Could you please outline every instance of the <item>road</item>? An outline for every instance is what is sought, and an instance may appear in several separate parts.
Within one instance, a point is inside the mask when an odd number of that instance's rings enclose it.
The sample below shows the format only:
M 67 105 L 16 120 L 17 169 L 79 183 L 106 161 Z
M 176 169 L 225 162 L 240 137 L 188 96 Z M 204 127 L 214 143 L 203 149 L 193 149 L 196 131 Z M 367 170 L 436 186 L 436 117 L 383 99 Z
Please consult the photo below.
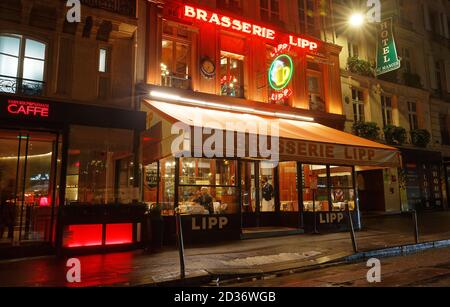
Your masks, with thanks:
M 339 265 L 307 272 L 299 273 L 250 282 L 229 284 L 225 286 L 238 287 L 450 287 L 450 248 L 444 248 L 425 251 L 420 253 L 401 257 L 396 257 L 380 259 L 381 263 L 381 283 L 371 283 L 367 281 L 367 275 L 369 268 L 366 263 L 356 263 Z

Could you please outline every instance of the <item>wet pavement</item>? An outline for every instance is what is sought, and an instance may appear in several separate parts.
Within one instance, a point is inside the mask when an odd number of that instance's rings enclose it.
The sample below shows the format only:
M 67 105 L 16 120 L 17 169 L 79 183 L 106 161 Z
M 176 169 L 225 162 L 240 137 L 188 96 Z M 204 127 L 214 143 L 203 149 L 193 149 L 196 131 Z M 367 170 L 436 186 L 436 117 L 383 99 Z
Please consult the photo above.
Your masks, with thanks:
M 322 269 L 314 270 L 302 273 L 270 278 L 244 283 L 228 283 L 227 286 L 234 287 L 450 287 L 450 248 L 435 249 L 407 256 L 381 259 L 381 281 L 378 283 L 369 283 L 366 277 L 369 269 L 366 263 L 345 264 Z
M 353 254 L 349 232 L 317 235 L 306 234 L 283 237 L 248 240 L 200 246 L 186 246 L 186 263 L 187 277 L 192 278 L 272 272 L 326 263 Z M 54 257 L 0 261 L 0 286 L 72 286 L 76 287 L 97 286 L 124 286 L 153 285 L 177 279 L 179 275 L 179 259 L 177 249 L 170 248 L 157 253 L 150 254 L 139 251 L 78 257 L 81 263 L 81 283 L 69 284 L 66 280 L 66 259 L 58 259 Z M 359 250 L 370 250 L 415 243 L 411 216 L 363 216 L 364 229 L 356 234 Z M 419 215 L 421 242 L 450 239 L 450 212 L 439 212 Z

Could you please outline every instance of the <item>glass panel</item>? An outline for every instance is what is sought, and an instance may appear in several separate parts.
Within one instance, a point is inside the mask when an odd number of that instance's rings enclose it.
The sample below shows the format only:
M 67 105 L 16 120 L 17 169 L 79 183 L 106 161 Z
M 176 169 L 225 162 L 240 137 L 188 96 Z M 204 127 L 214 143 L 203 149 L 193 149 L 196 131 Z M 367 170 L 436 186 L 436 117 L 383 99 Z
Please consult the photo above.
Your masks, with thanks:
M 171 41 L 167 40 L 163 40 L 162 43 L 162 49 L 161 64 L 162 84 L 164 86 L 171 86 L 170 81 L 170 75 L 172 74 L 173 62 L 173 48 L 174 43 Z
M 297 175 L 297 162 L 284 162 L 279 164 L 280 196 L 280 211 L 285 212 L 298 212 L 299 210 L 298 202 Z
M 304 189 L 303 190 L 303 204 L 305 212 L 313 211 L 315 206 L 316 211 L 330 211 L 329 199 L 327 172 L 327 167 L 323 165 L 302 165 L 302 180 Z M 317 190 L 312 190 L 314 189 L 310 189 L 314 187 L 316 181 L 317 183 Z
M 45 58 L 45 53 L 46 45 L 37 41 L 26 39 L 25 56 L 26 57 L 30 57 L 32 58 L 44 60 Z
M 185 158 L 181 158 L 181 165 L 182 171 L 181 173 L 180 184 L 187 185 L 207 185 L 230 186 L 236 186 L 236 180 L 235 182 L 237 165 L 236 161 L 224 160 L 194 159 Z
M 44 61 L 24 58 L 23 79 L 27 79 L 39 81 L 43 81 L 44 69 Z
M 175 200 L 174 196 L 175 188 L 175 168 L 176 164 L 174 158 L 169 158 L 160 161 L 160 176 L 159 199 L 159 204 L 161 205 L 162 215 L 174 215 L 174 208 Z
M 235 55 L 231 55 L 227 53 L 222 52 L 220 72 L 221 82 L 221 94 L 224 96 L 240 97 L 241 99 L 244 95 L 244 80 L 243 75 L 244 63 L 239 56 Z
M 101 72 L 105 73 L 107 70 L 107 50 L 105 49 L 100 49 L 99 52 L 99 72 Z
M 158 164 L 156 163 L 151 163 L 153 164 L 146 165 L 144 168 L 144 183 L 143 187 L 144 191 L 144 202 L 145 202 L 150 206 L 156 204 L 157 200 L 158 177 Z
M 331 182 L 333 187 L 353 188 L 353 171 L 351 167 L 333 166 L 331 166 L 330 169 Z
M 0 53 L 2 53 L 18 57 L 19 56 L 20 46 L 20 38 L 16 37 L 6 36 L 0 36 Z
M 242 175 L 242 212 L 247 213 L 252 212 L 252 213 L 256 212 L 256 192 L 255 177 L 256 179 L 255 172 L 255 164 L 251 162 L 243 162 L 242 165 L 242 171 L 241 169 Z
M 203 215 L 222 214 L 237 214 L 238 212 L 239 205 L 237 189 L 232 187 L 180 187 L 180 200 L 179 207 L 181 214 Z
M 275 168 L 273 164 L 265 162 L 261 162 L 260 165 L 260 212 L 275 212 L 275 191 L 274 187 L 275 175 Z
M 0 54 L 0 75 L 13 77 L 17 77 L 18 65 L 18 58 L 11 56 L 4 55 Z
M 27 162 L 26 167 L 24 195 L 24 208 L 22 224 L 22 240 L 41 241 L 50 241 L 50 229 L 52 206 L 51 180 L 54 180 L 53 177 L 54 170 L 52 162 L 54 158 L 54 150 L 56 143 L 56 138 L 45 134 L 39 134 L 35 133 L 29 135 Z
M 11 133 L 3 131 L 0 131 L 0 223 L 0 243 L 11 243 L 14 235 L 14 228 L 17 215 L 16 198 L 15 196 L 17 192 L 16 188 L 18 155 L 19 140 L 17 134 L 18 133 Z
M 179 44 L 180 43 L 176 44 L 176 68 L 175 66 L 177 76 L 181 78 L 185 78 L 189 75 L 188 67 L 189 49 L 187 45 Z
M 125 203 L 130 203 L 137 198 L 136 191 L 131 183 L 133 178 L 129 175 L 132 167 L 130 160 L 132 156 L 133 132 L 126 130 L 99 128 L 79 126 L 71 126 L 68 166 L 66 194 L 66 204 L 74 203 L 93 204 Z M 124 171 L 128 174 L 124 178 Z

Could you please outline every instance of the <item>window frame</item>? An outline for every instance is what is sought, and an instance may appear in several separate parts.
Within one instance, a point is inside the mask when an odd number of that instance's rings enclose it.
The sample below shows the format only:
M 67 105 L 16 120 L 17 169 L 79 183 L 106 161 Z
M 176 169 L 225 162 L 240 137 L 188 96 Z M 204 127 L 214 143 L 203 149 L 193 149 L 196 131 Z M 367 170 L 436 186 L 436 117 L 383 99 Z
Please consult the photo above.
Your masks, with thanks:
M 417 102 L 409 101 L 407 102 L 408 110 L 408 118 L 409 122 L 410 130 L 411 131 L 419 129 L 418 109 L 417 106 L 418 106 Z M 414 107 L 415 110 L 413 110 L 413 105 Z
M 42 84 L 42 92 L 45 93 L 45 85 L 47 81 L 47 69 L 49 49 L 49 43 L 46 41 L 36 37 L 28 35 L 17 34 L 11 33 L 0 33 L 0 37 L 10 37 L 14 38 L 19 39 L 19 51 L 18 56 L 16 56 L 4 53 L 0 53 L 3 55 L 13 57 L 18 60 L 17 68 L 17 72 L 15 77 L 11 76 L 1 75 L 2 77 L 11 79 L 15 79 L 17 84 L 15 94 L 24 94 L 18 90 L 21 89 L 23 85 L 23 81 L 31 81 Z M 25 59 L 38 60 L 43 62 L 42 81 L 38 80 L 30 79 L 25 79 L 24 76 Z M 26 56 L 26 44 L 27 40 L 34 41 L 41 44 L 45 45 L 44 59 L 40 59 Z
M 385 127 L 389 125 L 393 125 L 393 107 L 392 96 L 386 95 L 381 95 L 381 109 L 382 113 L 383 125 Z M 387 100 L 388 98 L 390 102 L 390 106 L 387 105 Z M 390 120 L 388 123 L 388 114 L 390 114 Z
M 265 0 L 260 0 L 259 3 L 259 12 L 260 18 L 262 21 L 271 22 L 281 22 L 281 5 L 282 1 L 278 0 L 267 0 L 268 5 L 266 9 L 262 6 L 262 2 Z M 278 11 L 273 11 L 272 6 L 272 1 L 276 1 L 278 4 Z M 267 20 L 263 15 L 263 11 L 267 13 Z M 275 14 L 276 18 L 273 17 Z
M 365 95 L 363 90 L 357 88 L 353 88 L 351 89 L 352 93 L 352 96 L 351 101 L 352 99 L 353 113 L 353 118 L 355 122 L 364 122 L 366 118 L 365 115 Z M 359 100 L 359 93 L 362 93 L 363 101 Z M 353 93 L 356 93 L 356 99 L 352 98 L 354 97 Z M 361 107 L 362 109 L 359 108 Z M 356 110 L 357 112 L 354 111 Z

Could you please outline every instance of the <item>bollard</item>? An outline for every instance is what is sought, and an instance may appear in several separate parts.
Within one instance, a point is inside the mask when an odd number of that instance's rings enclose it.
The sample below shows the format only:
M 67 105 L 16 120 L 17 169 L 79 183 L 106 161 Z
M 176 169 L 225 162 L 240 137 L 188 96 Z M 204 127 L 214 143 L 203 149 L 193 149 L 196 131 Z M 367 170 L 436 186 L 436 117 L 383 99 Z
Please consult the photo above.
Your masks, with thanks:
M 183 233 L 182 229 L 181 216 L 178 210 L 176 212 L 176 218 L 177 238 L 179 251 L 180 265 L 180 275 L 181 279 L 185 279 L 185 265 L 184 246 Z
M 346 203 L 346 209 L 349 221 L 350 234 L 354 253 L 357 253 L 358 251 L 357 243 L 356 241 L 356 237 L 355 233 L 354 226 L 351 213 L 349 207 L 348 203 Z
M 419 244 L 419 236 L 418 223 L 417 212 L 416 210 L 412 210 L 411 213 L 412 213 L 413 221 L 414 232 L 415 240 L 416 244 Z

